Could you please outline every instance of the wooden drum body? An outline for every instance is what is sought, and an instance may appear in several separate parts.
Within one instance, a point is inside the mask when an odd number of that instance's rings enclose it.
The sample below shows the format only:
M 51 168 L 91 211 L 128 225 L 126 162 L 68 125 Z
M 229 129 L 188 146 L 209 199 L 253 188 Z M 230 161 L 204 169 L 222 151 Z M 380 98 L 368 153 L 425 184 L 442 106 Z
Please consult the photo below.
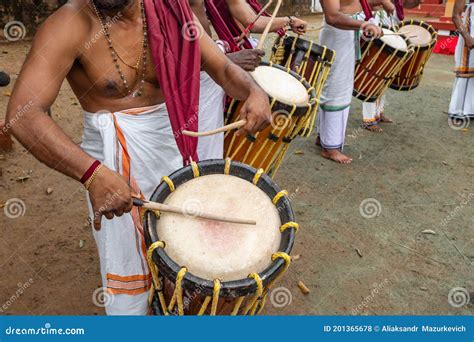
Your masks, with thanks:
M 148 260 L 153 278 L 153 288 L 149 295 L 154 313 L 158 315 L 254 315 L 262 311 L 269 290 L 290 265 L 290 254 L 298 227 L 286 191 L 282 191 L 266 174 L 247 165 L 228 160 L 208 160 L 182 168 L 163 180 L 152 195 L 151 200 L 201 210 L 219 215 L 231 215 L 238 218 L 244 216 L 257 222 L 257 226 L 216 222 L 173 214 L 146 211 L 144 217 L 144 229 Z
M 404 34 L 408 39 L 410 43 L 414 46 L 414 54 L 409 58 L 405 64 L 396 75 L 391 83 L 390 88 L 401 91 L 408 91 L 416 88 L 420 84 L 425 66 L 430 57 L 437 40 L 437 31 L 430 25 L 421 21 L 410 20 L 403 22 L 397 26 L 397 31 Z
M 307 82 L 294 72 L 281 66 L 267 63 L 263 63 L 251 74 L 255 81 L 269 94 L 272 113 L 272 122 L 266 129 L 254 135 L 240 136 L 236 135 L 237 130 L 230 131 L 225 134 L 224 152 L 226 157 L 252 166 L 257 169 L 261 168 L 267 173 L 274 175 L 281 164 L 291 141 L 312 121 L 317 109 L 316 91 Z M 226 125 L 240 120 L 241 101 L 233 100 L 229 105 L 226 115 Z
M 319 45 L 313 42 L 297 37 L 285 35 L 287 36 L 277 38 L 274 44 L 270 60 L 274 63 L 282 66 L 293 71 L 302 77 L 315 89 L 316 95 L 316 99 L 319 101 L 323 87 L 325 83 L 335 58 L 335 52 L 327 47 Z M 303 136 L 309 136 L 314 125 L 314 116 L 312 120 L 308 120 L 308 125 L 299 134 Z
M 390 85 L 393 79 L 407 60 L 413 53 L 413 48 L 409 46 L 407 38 L 401 36 L 393 35 L 393 31 L 383 27 L 385 36 L 375 40 L 361 42 L 362 58 L 356 63 L 353 95 L 360 100 L 367 102 L 374 102 L 379 98 Z

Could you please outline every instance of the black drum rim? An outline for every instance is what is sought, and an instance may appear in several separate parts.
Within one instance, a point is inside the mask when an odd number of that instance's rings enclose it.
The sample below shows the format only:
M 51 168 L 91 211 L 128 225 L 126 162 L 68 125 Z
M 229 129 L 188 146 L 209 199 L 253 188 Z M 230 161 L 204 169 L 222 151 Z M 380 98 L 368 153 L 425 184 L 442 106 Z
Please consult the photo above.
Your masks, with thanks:
M 221 282 L 220 296 L 234 298 L 251 294 L 255 292 L 257 288 L 255 280 L 250 278 L 233 281 Z M 161 273 L 167 274 L 166 278 L 173 282 L 181 268 L 187 265 L 178 265 L 168 255 L 165 248 L 156 248 L 152 256 L 153 262 L 157 264 Z M 192 274 L 192 270 L 188 270 L 182 282 L 183 288 L 187 289 L 200 288 L 203 296 L 212 296 L 214 287 L 214 280 L 203 279 Z M 156 229 L 156 216 L 151 212 L 147 210 L 144 220 L 145 241 L 147 248 L 153 243 L 160 240 Z M 226 161 L 221 159 L 213 159 L 197 163 L 201 176 L 213 174 L 224 174 Z M 265 269 L 258 273 L 262 280 L 264 287 L 282 271 L 285 265 L 285 261 L 278 257 Z M 231 161 L 230 174 L 251 182 L 257 170 L 247 164 Z M 294 214 L 289 199 L 284 195 L 279 201 L 277 206 L 282 224 L 295 221 Z M 267 174 L 262 174 L 257 186 L 271 198 L 282 190 Z M 173 172 L 169 177 L 177 188 L 181 185 L 194 178 L 191 165 Z M 294 242 L 296 232 L 295 228 L 288 228 L 282 234 L 282 240 L 278 251 L 290 255 Z M 150 199 L 159 202 L 167 197 L 171 191 L 166 182 L 161 182 L 155 190 Z
M 400 34 L 400 37 L 404 39 L 405 43 L 407 44 L 407 48 L 406 50 L 402 50 L 396 49 L 389 45 L 385 43 L 379 38 L 374 39 L 373 42 L 378 48 L 380 48 L 384 47 L 384 50 L 391 54 L 395 53 L 397 57 L 401 58 L 405 58 L 407 56 L 411 54 L 413 54 L 413 49 L 412 47 L 414 46 L 404 34 Z M 382 25 L 382 28 L 392 30 L 391 28 L 385 25 Z

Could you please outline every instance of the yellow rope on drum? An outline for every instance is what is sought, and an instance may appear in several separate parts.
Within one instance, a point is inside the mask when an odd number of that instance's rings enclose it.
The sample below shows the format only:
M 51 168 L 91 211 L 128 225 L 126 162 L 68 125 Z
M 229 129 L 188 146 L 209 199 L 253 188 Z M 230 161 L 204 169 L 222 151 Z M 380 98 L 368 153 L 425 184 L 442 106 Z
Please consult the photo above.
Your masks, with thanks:
M 261 177 L 264 172 L 264 169 L 260 168 L 256 173 L 253 179 L 253 182 L 252 182 L 254 185 L 258 185 L 257 184 Z
M 265 305 L 267 296 L 268 294 L 275 282 L 277 282 L 288 269 L 291 263 L 291 258 L 287 253 L 281 252 L 277 252 L 272 255 L 272 261 L 274 261 L 279 258 L 283 259 L 285 263 L 283 268 L 280 272 L 267 286 L 263 295 L 257 314 L 261 314 L 260 313 L 263 309 Z
M 294 228 L 295 230 L 295 232 L 297 232 L 299 228 L 299 224 L 291 221 L 284 224 L 280 227 L 280 232 L 282 233 L 286 230 L 290 228 Z
M 211 310 L 211 316 L 215 316 L 217 311 L 217 307 L 219 299 L 221 285 L 219 280 L 217 279 L 214 280 L 214 285 L 212 301 Z
M 244 308 L 242 312 L 243 315 L 248 315 L 246 314 L 254 315 L 257 308 L 257 305 L 263 293 L 263 283 L 260 277 L 257 273 L 253 273 L 248 276 L 248 278 L 254 279 L 256 283 L 257 287 L 257 291 L 253 297 L 247 304 Z
M 283 190 L 279 192 L 275 195 L 275 196 L 272 201 L 273 204 L 276 205 L 280 199 L 284 196 L 287 196 L 288 195 L 288 191 L 284 190 Z
M 162 284 L 159 278 L 158 273 L 159 275 L 159 270 L 157 266 L 153 261 L 153 252 L 158 248 L 165 249 L 165 245 L 163 241 L 158 241 L 151 244 L 147 251 L 147 262 L 152 274 L 153 285 L 150 290 L 150 295 L 149 300 L 151 301 L 153 295 L 153 291 L 157 290 L 162 311 L 164 315 L 168 315 L 168 311 L 166 306 L 166 302 L 162 290 Z
M 172 180 L 167 176 L 163 176 L 162 178 L 162 182 L 163 180 L 169 187 L 172 193 L 173 192 L 175 191 L 175 186 Z
M 229 175 L 230 173 L 230 169 L 232 160 L 230 158 L 226 158 L 225 160 L 224 173 L 225 175 Z
M 196 162 L 192 161 L 191 164 L 192 169 L 194 177 L 194 178 L 198 178 L 200 175 L 199 168 Z
M 247 297 L 245 296 L 240 296 L 237 301 L 231 314 L 231 316 L 233 316 L 237 315 L 240 308 L 244 299 Z
M 180 316 L 184 315 L 184 309 L 183 300 L 182 293 L 183 295 L 182 285 L 182 281 L 187 272 L 187 268 L 186 267 L 182 267 L 178 273 L 177 276 L 176 280 L 175 289 L 172 298 L 168 307 L 169 312 L 173 312 L 172 311 L 177 302 L 178 309 L 178 313 Z

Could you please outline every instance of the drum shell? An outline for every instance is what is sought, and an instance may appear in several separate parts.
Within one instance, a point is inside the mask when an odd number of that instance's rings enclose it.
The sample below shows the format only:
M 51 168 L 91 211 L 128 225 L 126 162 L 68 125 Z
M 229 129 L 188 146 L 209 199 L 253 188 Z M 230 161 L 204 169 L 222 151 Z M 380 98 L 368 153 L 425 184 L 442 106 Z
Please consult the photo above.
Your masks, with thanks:
M 258 169 L 261 168 L 266 172 L 272 175 L 276 173 L 279 164 L 287 150 L 289 144 L 292 140 L 304 127 L 306 122 L 311 119 L 317 109 L 316 90 L 312 89 L 309 83 L 304 80 L 303 84 L 309 92 L 310 98 L 309 104 L 305 106 L 292 106 L 281 102 L 269 96 L 269 99 L 272 111 L 272 121 L 270 125 L 262 131 L 255 135 L 241 136 L 236 135 L 237 130 L 230 131 L 225 134 L 224 147 L 224 155 L 233 160 L 248 164 Z M 240 101 L 232 100 L 227 110 L 226 119 L 226 124 L 230 124 L 239 120 L 240 111 L 242 104 Z M 284 71 L 301 80 L 301 77 L 294 72 L 287 69 L 279 65 L 264 63 L 260 65 L 268 65 Z
M 397 30 L 406 25 L 417 25 L 423 27 L 431 33 L 432 39 L 429 44 L 423 45 L 414 45 L 414 51 L 413 55 L 409 57 L 404 65 L 395 76 L 390 86 L 391 89 L 402 91 L 407 91 L 412 90 L 418 87 L 423 76 L 424 68 L 430 57 L 433 49 L 436 43 L 437 33 L 435 29 L 430 25 L 426 23 L 414 20 L 403 21 L 399 26 Z
M 212 296 L 214 283 L 210 280 L 194 276 L 191 269 L 184 277 L 182 284 L 183 288 L 188 293 L 183 296 L 184 300 L 188 299 L 190 304 L 184 314 L 196 314 L 197 303 L 201 303 L 206 296 Z M 218 314 L 228 314 L 230 309 L 238 297 L 251 295 L 255 293 L 257 288 L 254 280 L 249 278 L 236 281 L 222 282 L 221 287 L 219 305 Z M 174 289 L 174 283 L 178 273 L 183 265 L 177 265 L 167 254 L 165 249 L 158 248 L 153 252 L 152 259 L 159 268 L 160 276 L 164 281 L 163 292 L 168 304 Z M 148 249 L 154 242 L 160 241 L 156 228 L 158 218 L 150 211 L 146 211 L 144 217 L 144 228 L 145 242 Z M 207 160 L 197 164 L 201 175 L 224 174 L 225 160 Z M 254 168 L 242 163 L 232 162 L 229 174 L 252 182 L 256 172 Z M 259 274 L 265 287 L 271 281 L 283 270 L 284 261 L 278 258 L 268 267 Z M 282 224 L 296 221 L 289 199 L 284 196 L 279 201 L 277 207 Z M 195 178 L 191 166 L 187 166 L 175 172 L 169 176 L 176 188 Z M 279 251 L 289 255 L 293 246 L 296 232 L 294 228 L 289 228 L 282 233 Z M 256 185 L 271 198 L 282 190 L 264 173 Z M 167 183 L 162 182 L 153 193 L 149 200 L 163 203 L 171 192 Z M 161 311 L 160 306 L 155 303 L 156 314 Z
M 335 57 L 335 52 L 332 50 L 325 47 L 299 37 L 289 36 L 278 37 L 273 45 L 272 61 L 287 68 L 297 73 L 310 83 L 313 87 L 317 88 L 319 83 L 325 82 L 321 76 L 326 68 L 328 73 Z M 279 58 L 275 58 L 279 45 L 283 44 L 284 51 L 282 56 Z M 320 70 L 314 70 L 318 63 L 322 64 Z M 312 51 L 308 54 L 309 48 Z M 303 65 L 303 69 L 299 70 L 302 65 Z M 323 83 L 318 86 L 323 86 Z M 304 65 L 306 61 L 306 67 Z
M 413 48 L 409 47 L 406 51 L 396 49 L 386 44 L 380 39 L 376 39 L 371 41 L 364 41 L 361 43 L 362 57 L 356 64 L 354 79 L 354 87 L 353 96 L 364 102 L 374 102 L 382 95 L 385 90 L 391 83 L 399 69 L 406 62 L 407 58 L 413 54 Z M 373 56 L 378 56 L 375 60 Z

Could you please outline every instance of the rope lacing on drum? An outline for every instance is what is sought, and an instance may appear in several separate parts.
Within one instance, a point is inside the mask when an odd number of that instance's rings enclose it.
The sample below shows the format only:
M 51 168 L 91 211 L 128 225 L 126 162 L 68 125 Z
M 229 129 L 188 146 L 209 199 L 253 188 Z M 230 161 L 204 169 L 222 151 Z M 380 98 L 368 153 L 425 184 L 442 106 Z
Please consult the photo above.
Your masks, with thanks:
M 153 285 L 150 290 L 149 303 L 151 304 L 153 297 L 154 291 L 158 292 L 158 297 L 161 307 L 162 311 L 164 315 L 168 315 L 168 311 L 166 305 L 166 303 L 163 292 L 163 285 L 159 278 L 159 270 L 157 265 L 153 261 L 153 252 L 158 248 L 165 249 L 165 243 L 161 241 L 156 241 L 150 245 L 147 251 L 147 262 L 152 274 Z
M 282 233 L 286 230 L 290 228 L 294 228 L 295 230 L 295 232 L 297 232 L 299 228 L 299 224 L 291 221 L 284 224 L 280 227 L 280 232 Z
M 230 158 L 227 158 L 225 159 L 224 174 L 229 175 L 230 173 L 231 162 L 232 162 Z
M 194 177 L 194 178 L 198 178 L 200 175 L 199 168 L 196 162 L 192 161 L 191 164 L 192 169 Z
M 263 173 L 264 175 L 264 171 L 261 167 L 255 174 L 255 175 L 252 182 L 254 185 L 258 185 L 257 184 L 260 179 L 262 175 Z
M 172 180 L 167 176 L 163 176 L 161 180 L 166 183 L 169 187 L 171 192 L 174 192 L 175 190 L 175 186 Z
M 288 195 L 288 191 L 287 190 L 283 190 L 279 192 L 275 195 L 275 196 L 272 201 L 273 204 L 276 205 L 280 199 L 284 196 L 287 196 Z

